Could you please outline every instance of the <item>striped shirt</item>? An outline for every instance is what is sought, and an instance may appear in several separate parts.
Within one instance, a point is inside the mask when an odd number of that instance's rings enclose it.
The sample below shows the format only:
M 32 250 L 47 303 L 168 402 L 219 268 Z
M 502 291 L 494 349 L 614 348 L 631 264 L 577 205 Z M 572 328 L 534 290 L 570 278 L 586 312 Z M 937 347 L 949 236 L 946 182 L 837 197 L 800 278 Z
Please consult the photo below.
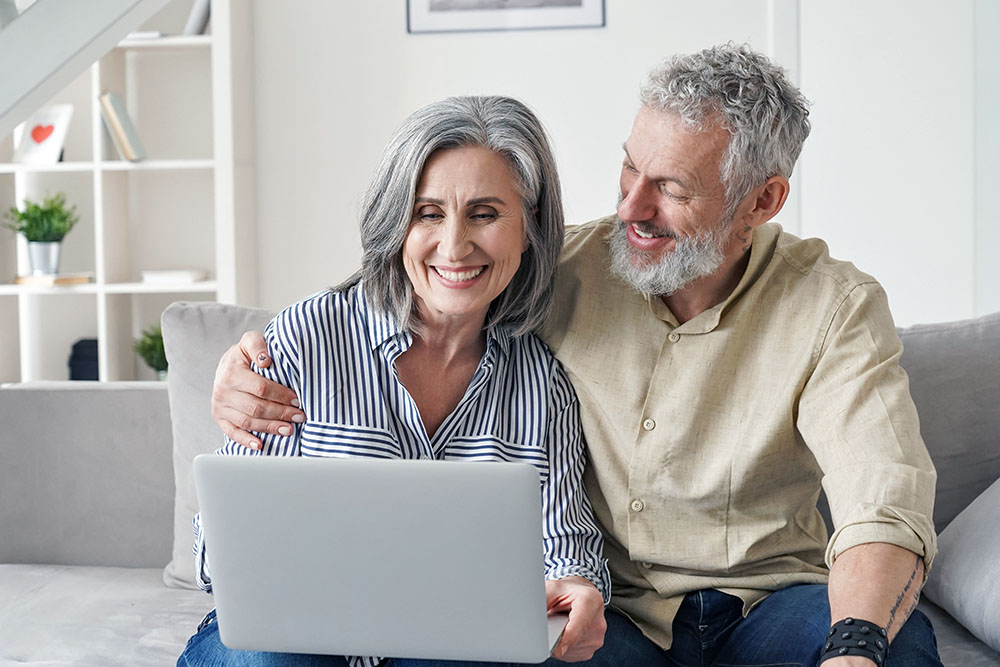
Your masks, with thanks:
M 400 381 L 394 361 L 411 346 L 414 337 L 393 318 L 372 308 L 360 284 L 342 292 L 324 291 L 284 309 L 268 326 L 264 333 L 273 362 L 268 369 L 254 368 L 258 373 L 294 389 L 307 421 L 294 425 L 290 437 L 256 433 L 263 445 L 260 451 L 249 450 L 229 439 L 216 453 L 234 455 L 390 458 L 522 462 L 534 465 L 540 473 L 545 577 L 550 580 L 578 575 L 592 582 L 608 602 L 611 584 L 602 555 L 603 543 L 583 487 L 584 449 L 577 397 L 563 370 L 547 348 L 534 335 L 512 336 L 503 326 L 488 330 L 486 350 L 461 401 L 432 436 L 428 437 L 414 401 Z M 194 518 L 196 567 L 201 588 L 211 592 L 211 580 L 200 519 Z M 377 666 L 378 658 L 351 658 L 352 665 Z

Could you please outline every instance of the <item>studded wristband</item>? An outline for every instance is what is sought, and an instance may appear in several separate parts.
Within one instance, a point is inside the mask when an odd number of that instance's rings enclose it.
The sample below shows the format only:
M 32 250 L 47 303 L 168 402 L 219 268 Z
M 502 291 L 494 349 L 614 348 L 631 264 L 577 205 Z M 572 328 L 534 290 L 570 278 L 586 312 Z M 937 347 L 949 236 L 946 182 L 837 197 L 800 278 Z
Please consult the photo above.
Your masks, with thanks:
M 829 632 L 820 657 L 819 663 L 842 656 L 858 656 L 868 658 L 877 665 L 881 666 L 885 664 L 889 644 L 886 630 L 874 623 L 859 619 L 847 618 L 833 624 Z

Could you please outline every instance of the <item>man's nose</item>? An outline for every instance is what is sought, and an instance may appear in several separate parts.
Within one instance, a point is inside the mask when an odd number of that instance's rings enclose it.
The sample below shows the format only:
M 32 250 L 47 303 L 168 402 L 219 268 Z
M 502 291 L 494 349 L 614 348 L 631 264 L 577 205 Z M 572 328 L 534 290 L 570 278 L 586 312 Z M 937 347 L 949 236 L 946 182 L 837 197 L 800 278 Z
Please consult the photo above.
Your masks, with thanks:
M 622 188 L 622 197 L 617 209 L 618 217 L 624 221 L 635 222 L 651 220 L 655 215 L 655 190 L 651 184 L 638 179 L 630 185 L 629 189 Z

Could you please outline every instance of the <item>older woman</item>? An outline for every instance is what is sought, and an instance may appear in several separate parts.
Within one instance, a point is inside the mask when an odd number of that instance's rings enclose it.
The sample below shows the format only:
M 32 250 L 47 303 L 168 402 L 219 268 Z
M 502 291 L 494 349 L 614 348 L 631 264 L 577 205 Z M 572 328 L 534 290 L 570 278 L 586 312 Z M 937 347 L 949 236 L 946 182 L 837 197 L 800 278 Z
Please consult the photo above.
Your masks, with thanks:
M 461 97 L 434 103 L 408 117 L 387 145 L 367 193 L 361 213 L 362 271 L 344 285 L 315 295 L 285 309 L 267 326 L 266 337 L 272 364 L 256 371 L 293 389 L 307 419 L 282 435 L 260 434 L 260 454 L 281 456 L 417 458 L 532 462 L 541 473 L 547 597 L 550 611 L 569 611 L 571 617 L 554 655 L 564 660 L 588 660 L 604 639 L 603 606 L 609 595 L 608 575 L 601 557 L 602 539 L 582 487 L 583 445 L 576 396 L 563 370 L 532 332 L 542 323 L 550 303 L 563 228 L 559 183 L 546 136 L 534 115 L 522 103 L 503 97 Z M 228 650 L 221 644 L 211 613 L 179 659 L 178 665 L 227 664 L 305 664 L 400 665 L 433 663 L 393 659 L 265 654 Z M 197 519 L 197 568 L 204 590 L 212 590 L 204 537 Z M 246 453 L 238 443 L 228 438 L 220 453 Z

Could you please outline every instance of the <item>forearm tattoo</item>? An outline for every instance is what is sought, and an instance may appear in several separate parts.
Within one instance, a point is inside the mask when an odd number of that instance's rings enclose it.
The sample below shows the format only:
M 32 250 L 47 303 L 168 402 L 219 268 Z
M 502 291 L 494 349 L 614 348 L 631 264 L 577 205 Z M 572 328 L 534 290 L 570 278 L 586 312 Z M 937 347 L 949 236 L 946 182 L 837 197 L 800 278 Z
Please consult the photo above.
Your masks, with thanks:
M 897 598 L 891 610 L 886 630 L 891 634 L 899 610 L 911 589 L 914 588 L 916 578 L 920 568 L 921 560 L 920 556 L 917 556 L 913 570 L 904 588 Z M 916 607 L 919 601 L 919 589 L 914 591 L 913 599 L 907 606 L 900 617 L 900 621 L 899 626 L 903 624 Z

